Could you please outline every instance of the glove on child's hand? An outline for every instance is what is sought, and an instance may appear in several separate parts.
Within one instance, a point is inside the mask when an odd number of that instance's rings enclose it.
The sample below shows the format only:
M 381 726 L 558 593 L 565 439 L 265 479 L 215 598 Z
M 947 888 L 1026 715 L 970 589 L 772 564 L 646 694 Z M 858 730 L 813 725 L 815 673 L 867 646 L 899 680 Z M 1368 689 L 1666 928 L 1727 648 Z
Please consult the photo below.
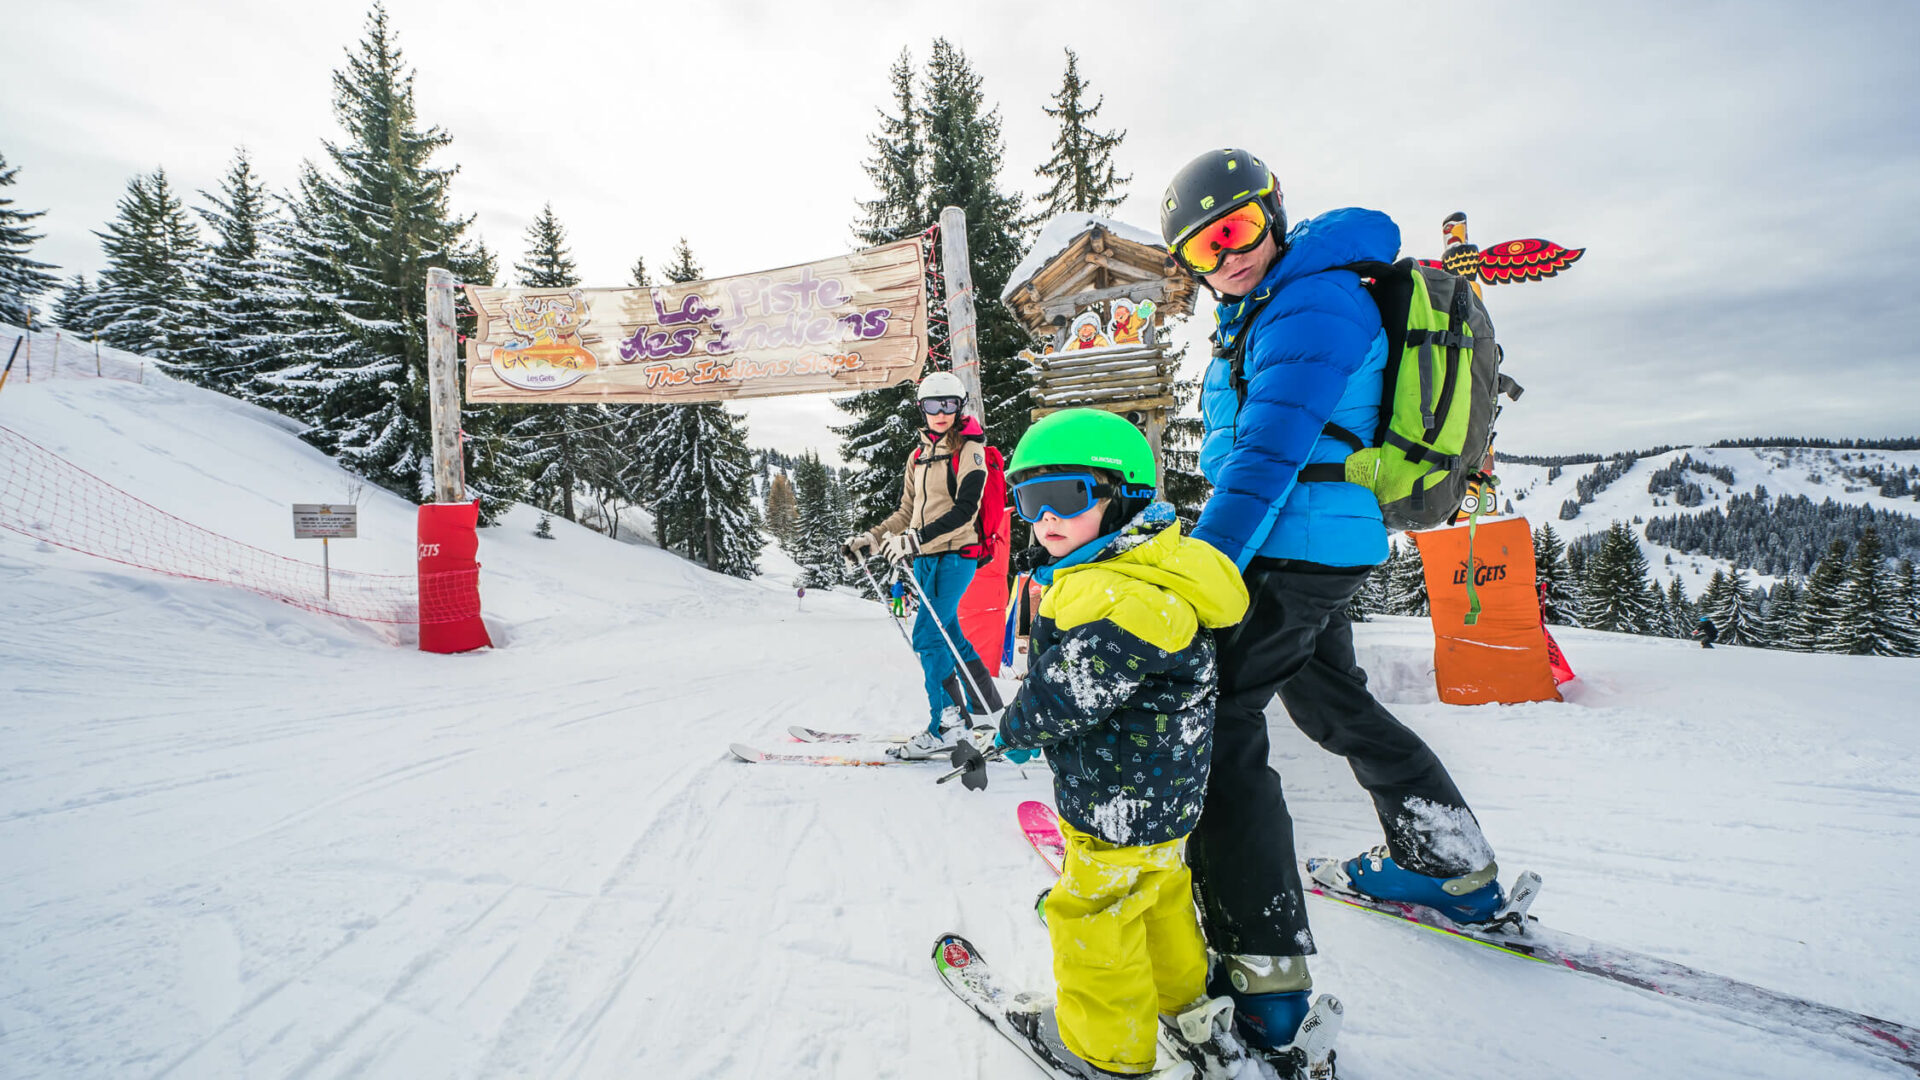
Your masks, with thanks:
M 1023 765 L 1037 756 L 1038 750 L 1009 747 L 1002 739 L 999 733 L 995 732 L 993 738 L 993 746 L 999 749 L 1005 760 L 1017 765 Z

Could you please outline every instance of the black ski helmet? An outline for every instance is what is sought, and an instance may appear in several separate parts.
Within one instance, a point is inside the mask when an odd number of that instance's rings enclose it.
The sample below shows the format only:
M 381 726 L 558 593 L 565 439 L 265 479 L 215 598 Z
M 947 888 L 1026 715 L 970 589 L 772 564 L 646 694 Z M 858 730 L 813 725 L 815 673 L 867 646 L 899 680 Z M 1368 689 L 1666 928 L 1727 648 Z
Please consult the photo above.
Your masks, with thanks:
M 1271 220 L 1275 238 L 1284 248 L 1287 225 L 1281 189 L 1277 179 L 1262 161 L 1243 149 L 1229 148 L 1205 152 L 1181 168 L 1167 187 L 1160 208 L 1160 230 L 1170 252 L 1195 231 L 1241 205 L 1256 201 L 1261 202 Z

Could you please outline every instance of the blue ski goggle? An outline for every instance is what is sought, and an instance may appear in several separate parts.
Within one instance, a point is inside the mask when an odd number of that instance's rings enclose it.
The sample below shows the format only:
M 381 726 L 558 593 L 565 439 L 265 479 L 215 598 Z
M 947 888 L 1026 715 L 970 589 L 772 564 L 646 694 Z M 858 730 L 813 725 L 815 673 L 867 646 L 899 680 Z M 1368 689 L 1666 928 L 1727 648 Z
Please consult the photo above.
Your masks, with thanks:
M 1070 519 L 1085 513 L 1101 498 L 1114 494 L 1114 489 L 1091 474 L 1081 473 L 1055 473 L 1034 478 L 1013 485 L 1011 492 L 1016 511 L 1024 521 L 1036 522 L 1049 511 L 1060 519 Z

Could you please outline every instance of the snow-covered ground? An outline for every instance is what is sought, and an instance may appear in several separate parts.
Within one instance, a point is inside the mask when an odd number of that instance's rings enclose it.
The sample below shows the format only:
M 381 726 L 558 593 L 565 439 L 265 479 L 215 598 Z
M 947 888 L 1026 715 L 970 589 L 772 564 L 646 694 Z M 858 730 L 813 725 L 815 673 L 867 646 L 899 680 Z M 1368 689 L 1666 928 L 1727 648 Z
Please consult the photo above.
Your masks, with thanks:
M 984 794 L 932 784 L 932 768 L 825 769 L 738 764 L 724 750 L 736 739 L 777 748 L 787 725 L 898 731 L 917 717 L 918 671 L 878 608 L 838 594 L 792 596 L 788 567 L 751 583 L 714 577 L 657 548 L 614 542 L 558 520 L 543 541 L 524 507 L 481 536 L 482 592 L 500 649 L 446 658 L 393 647 L 382 635 L 236 590 L 147 574 L 0 532 L 0 1077 L 1019 1077 L 1030 1067 L 935 981 L 926 952 L 939 931 L 965 931 L 1002 968 L 1042 985 L 1050 968 L 1030 902 L 1049 876 L 1013 826 L 1013 806 L 1048 792 L 1045 768 L 1000 769 Z M 1375 690 L 1440 750 L 1512 872 L 1531 866 L 1547 879 L 1536 913 L 1557 927 L 1852 1009 L 1920 1024 L 1920 945 L 1909 918 L 1920 842 L 1920 661 L 1788 654 L 1565 630 L 1560 639 L 1580 677 L 1563 704 L 1460 708 L 1436 704 L 1425 622 L 1386 618 L 1358 629 Z M 1341 1075 L 1362 1080 L 1412 1077 L 1895 1077 L 1909 1074 L 1845 1046 L 1474 948 L 1316 900 L 1317 984 L 1348 1002 Z M 270 549 L 310 559 L 312 544 L 289 538 L 287 503 L 342 498 L 351 480 L 267 415 L 192 388 L 152 381 L 10 384 L 0 398 L 0 422 L 174 514 Z M 1303 740 L 1276 706 L 1273 729 L 1303 852 L 1351 854 L 1378 839 L 1367 802 L 1342 763 Z M 337 566 L 407 573 L 413 552 L 413 508 L 371 488 L 361 493 L 361 539 L 334 545 Z

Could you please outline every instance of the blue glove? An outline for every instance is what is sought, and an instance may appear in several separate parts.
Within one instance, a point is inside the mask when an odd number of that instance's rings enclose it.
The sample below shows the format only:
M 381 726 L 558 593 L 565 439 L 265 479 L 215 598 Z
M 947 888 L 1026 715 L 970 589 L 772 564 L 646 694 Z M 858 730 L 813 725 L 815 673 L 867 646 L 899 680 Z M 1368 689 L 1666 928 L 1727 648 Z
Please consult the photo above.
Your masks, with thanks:
M 1000 733 L 996 732 L 994 739 L 994 746 L 1002 751 L 1004 759 L 1017 765 L 1022 765 L 1033 759 L 1040 752 L 1033 749 L 1022 749 L 1008 747 Z

